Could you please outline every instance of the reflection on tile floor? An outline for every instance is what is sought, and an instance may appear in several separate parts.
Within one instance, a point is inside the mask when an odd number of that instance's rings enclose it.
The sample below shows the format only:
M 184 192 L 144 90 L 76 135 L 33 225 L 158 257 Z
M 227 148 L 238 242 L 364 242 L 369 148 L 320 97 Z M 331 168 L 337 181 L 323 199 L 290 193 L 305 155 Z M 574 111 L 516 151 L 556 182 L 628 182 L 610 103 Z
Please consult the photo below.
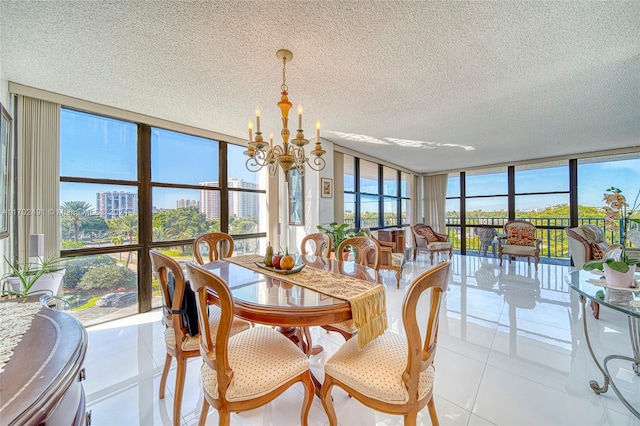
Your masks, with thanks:
M 590 379 L 603 380 L 601 375 L 592 361 L 584 343 L 580 304 L 562 279 L 570 269 L 566 266 L 541 264 L 537 272 L 525 262 L 504 263 L 501 269 L 496 259 L 453 255 L 451 280 L 442 308 L 436 361 L 435 402 L 440 424 L 446 425 L 640 425 L 640 421 L 627 410 L 611 390 L 603 395 L 595 395 L 587 385 Z M 171 425 L 175 363 L 169 376 L 165 400 L 158 400 L 158 389 L 165 353 L 159 310 L 88 328 L 90 344 L 85 363 L 87 377 L 85 389 L 93 425 Z M 595 352 L 600 359 L 610 353 L 631 355 L 626 318 L 619 313 L 602 307 L 599 321 L 588 315 L 590 335 Z M 231 416 L 233 425 L 298 425 L 303 389 L 297 384 L 265 407 Z M 402 425 L 402 417 L 384 414 L 367 408 L 334 386 L 333 398 L 340 425 Z M 396 289 L 394 273 L 386 271 L 381 272 L 385 279 L 390 328 L 403 330 L 399 313 L 407 284 L 430 266 L 428 256 L 420 255 L 416 262 L 407 262 L 400 289 Z M 200 359 L 191 359 L 188 364 L 182 411 L 183 425 L 196 425 L 203 396 L 199 379 Z M 612 375 L 634 406 L 640 406 L 640 379 L 632 372 L 630 362 L 610 363 Z M 314 340 L 323 346 L 325 351 L 311 358 L 312 371 L 320 378 L 324 362 L 343 342 L 339 335 L 314 328 L 312 332 Z M 309 417 L 309 425 L 328 425 L 328 420 L 319 399 L 315 398 Z M 431 425 L 426 407 L 419 413 L 418 424 Z M 217 413 L 211 409 L 206 423 L 212 425 L 217 424 Z

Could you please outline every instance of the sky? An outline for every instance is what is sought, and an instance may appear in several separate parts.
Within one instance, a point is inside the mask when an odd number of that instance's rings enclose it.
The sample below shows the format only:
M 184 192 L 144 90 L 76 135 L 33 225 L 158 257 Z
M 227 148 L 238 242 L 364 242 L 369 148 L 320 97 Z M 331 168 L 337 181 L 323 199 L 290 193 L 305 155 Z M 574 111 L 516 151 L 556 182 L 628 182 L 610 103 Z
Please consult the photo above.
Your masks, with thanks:
M 100 178 L 128 181 L 137 181 L 137 129 L 135 124 L 71 110 L 62 109 L 61 124 L 60 176 Z M 211 140 L 156 128 L 152 130 L 152 182 L 191 184 L 196 185 L 203 181 L 218 181 L 218 142 Z M 579 161 L 578 172 L 579 205 L 602 207 L 603 193 L 612 186 L 622 189 L 624 195 L 632 202 L 640 187 L 640 158 L 601 163 L 585 160 Z M 569 186 L 568 166 L 556 164 L 546 168 L 526 169 L 516 168 L 516 192 L 524 193 L 554 191 L 567 191 Z M 467 195 L 507 195 L 507 174 L 505 169 L 498 171 L 492 170 L 488 173 L 467 173 Z M 110 191 L 135 192 L 135 187 L 124 185 L 106 185 L 63 182 L 61 186 L 61 203 L 68 201 L 85 201 L 95 208 L 96 193 Z M 199 190 L 156 188 L 153 193 L 153 206 L 157 208 L 175 208 L 177 199 L 199 199 Z M 258 174 L 247 170 L 245 166 L 247 157 L 242 154 L 245 148 L 228 144 L 229 154 L 228 176 L 258 183 Z M 517 197 L 515 207 L 519 210 L 539 209 L 552 205 L 569 203 L 568 194 Z M 506 209 L 506 196 L 500 197 L 467 199 L 467 210 L 481 209 L 487 211 Z M 459 179 L 449 178 L 448 196 L 459 195 Z M 377 209 L 375 202 L 363 206 L 365 211 Z M 345 176 L 345 185 L 353 185 L 352 176 Z M 456 204 L 449 202 L 446 210 Z

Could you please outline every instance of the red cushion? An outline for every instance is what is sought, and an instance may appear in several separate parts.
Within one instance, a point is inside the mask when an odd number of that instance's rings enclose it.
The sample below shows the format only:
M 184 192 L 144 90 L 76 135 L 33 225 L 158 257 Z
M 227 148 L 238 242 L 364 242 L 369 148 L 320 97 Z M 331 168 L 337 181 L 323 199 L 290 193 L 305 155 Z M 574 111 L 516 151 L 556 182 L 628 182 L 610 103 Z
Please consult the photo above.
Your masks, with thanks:
M 416 232 L 420 235 L 424 237 L 429 242 L 438 242 L 439 240 L 435 233 L 433 232 L 431 228 L 427 227 L 419 229 Z

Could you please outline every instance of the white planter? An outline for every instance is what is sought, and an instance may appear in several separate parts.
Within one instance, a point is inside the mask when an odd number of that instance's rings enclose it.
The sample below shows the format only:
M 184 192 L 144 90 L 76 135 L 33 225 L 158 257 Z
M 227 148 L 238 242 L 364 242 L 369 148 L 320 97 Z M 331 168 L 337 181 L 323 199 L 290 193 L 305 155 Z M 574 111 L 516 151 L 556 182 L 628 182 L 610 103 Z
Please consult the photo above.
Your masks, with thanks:
M 33 294 L 37 293 L 54 295 L 54 296 L 58 294 L 63 277 L 66 271 L 65 268 L 51 273 L 42 275 L 29 290 L 29 294 Z M 20 293 L 23 292 L 21 280 L 17 277 L 8 277 L 7 280 L 10 284 L 13 291 Z
M 603 266 L 603 270 L 605 278 L 607 285 L 614 287 L 630 288 L 634 282 L 634 274 L 636 269 L 636 265 L 629 265 L 629 271 L 625 273 L 620 272 L 612 269 L 605 263 Z

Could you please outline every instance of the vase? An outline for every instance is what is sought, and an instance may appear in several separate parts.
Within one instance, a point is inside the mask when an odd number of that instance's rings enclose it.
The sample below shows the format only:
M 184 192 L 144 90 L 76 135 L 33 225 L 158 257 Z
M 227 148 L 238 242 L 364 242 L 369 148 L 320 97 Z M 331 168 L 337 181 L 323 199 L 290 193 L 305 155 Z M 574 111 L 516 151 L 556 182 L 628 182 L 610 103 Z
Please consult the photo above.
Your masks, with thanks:
M 629 288 L 633 286 L 634 282 L 634 274 L 636 269 L 636 265 L 629 265 L 629 271 L 624 273 L 611 269 L 607 264 L 603 264 L 603 270 L 605 278 L 608 285 L 614 287 Z
M 48 294 L 57 295 L 59 291 L 63 276 L 65 275 L 65 268 L 60 270 L 45 274 L 38 278 L 31 288 L 29 290 L 29 294 L 41 293 Z M 7 281 L 11 284 L 13 291 L 19 293 L 23 293 L 22 283 L 18 277 L 7 277 Z

